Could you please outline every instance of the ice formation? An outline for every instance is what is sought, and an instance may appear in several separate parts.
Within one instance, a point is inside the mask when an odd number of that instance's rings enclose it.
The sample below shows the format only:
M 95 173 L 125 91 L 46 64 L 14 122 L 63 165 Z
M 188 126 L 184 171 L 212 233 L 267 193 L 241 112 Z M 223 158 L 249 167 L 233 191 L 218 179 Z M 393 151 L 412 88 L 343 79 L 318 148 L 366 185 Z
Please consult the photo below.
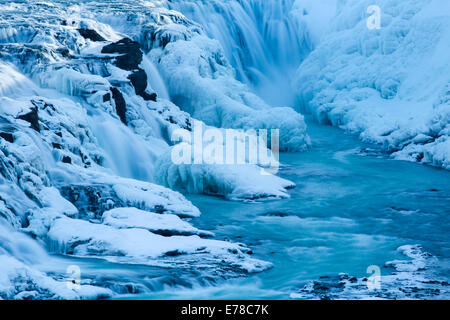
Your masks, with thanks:
M 297 104 L 299 109 L 313 114 L 320 123 L 335 125 L 360 135 L 363 140 L 379 144 L 396 159 L 415 161 L 450 169 L 449 126 L 450 122 L 449 77 L 450 63 L 448 52 L 450 48 L 450 35 L 449 2 L 437 0 L 391 1 L 384 0 L 376 2 L 381 10 L 380 20 L 381 24 L 379 29 L 367 28 L 367 21 L 371 15 L 365 12 L 374 1 L 339 1 L 335 7 L 335 15 L 329 21 L 317 42 L 317 46 L 298 68 L 296 79 Z

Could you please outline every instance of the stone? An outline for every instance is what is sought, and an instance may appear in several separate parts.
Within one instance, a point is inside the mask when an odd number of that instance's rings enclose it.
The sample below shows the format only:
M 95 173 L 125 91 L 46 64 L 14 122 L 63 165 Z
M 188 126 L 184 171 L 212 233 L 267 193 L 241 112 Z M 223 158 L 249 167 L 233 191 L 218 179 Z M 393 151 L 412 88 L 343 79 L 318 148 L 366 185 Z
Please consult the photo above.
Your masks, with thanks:
M 22 115 L 18 116 L 18 120 L 19 119 L 29 122 L 31 126 L 35 131 L 40 132 L 39 122 L 38 111 L 36 107 L 33 107 L 29 113 Z

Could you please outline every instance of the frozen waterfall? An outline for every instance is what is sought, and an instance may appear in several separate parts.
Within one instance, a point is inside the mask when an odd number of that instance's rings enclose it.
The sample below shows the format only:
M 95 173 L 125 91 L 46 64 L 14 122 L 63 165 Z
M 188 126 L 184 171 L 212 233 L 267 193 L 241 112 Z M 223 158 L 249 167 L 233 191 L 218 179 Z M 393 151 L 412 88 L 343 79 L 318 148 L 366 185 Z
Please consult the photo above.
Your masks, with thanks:
M 307 54 L 311 51 L 312 43 L 305 24 L 301 21 L 302 15 L 297 13 L 296 0 L 231 0 L 227 1 L 211 0 L 203 1 L 183 0 L 176 0 L 166 4 L 172 9 L 180 11 L 189 18 L 198 23 L 204 28 L 208 36 L 219 41 L 224 49 L 228 59 L 236 71 L 237 79 L 251 86 L 267 103 L 274 105 L 292 105 L 293 98 L 291 87 L 291 80 L 298 66 Z

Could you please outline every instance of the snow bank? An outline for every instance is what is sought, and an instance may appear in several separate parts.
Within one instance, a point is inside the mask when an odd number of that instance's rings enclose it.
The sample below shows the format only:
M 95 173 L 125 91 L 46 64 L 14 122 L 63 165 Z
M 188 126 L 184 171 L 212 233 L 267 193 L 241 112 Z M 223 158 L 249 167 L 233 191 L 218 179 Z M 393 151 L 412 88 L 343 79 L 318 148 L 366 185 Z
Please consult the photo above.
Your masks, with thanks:
M 183 217 L 199 215 L 199 211 L 180 194 L 160 186 L 127 179 L 106 176 L 97 176 L 97 185 L 86 186 L 86 194 L 82 194 L 83 189 L 79 186 L 63 190 L 64 194 L 78 206 L 82 205 L 86 198 L 90 201 L 88 209 L 93 210 L 98 207 L 97 201 L 106 201 L 106 207 L 119 207 L 105 211 L 100 210 L 95 216 L 86 216 L 73 212 L 74 208 L 54 189 L 44 190 L 39 200 L 43 207 L 34 209 L 27 217 L 28 223 L 27 232 L 44 241 L 51 252 L 82 257 L 97 257 L 120 263 L 143 264 L 163 266 L 186 265 L 187 262 L 206 264 L 224 273 L 231 265 L 235 273 L 256 272 L 269 268 L 271 264 L 250 258 L 251 250 L 240 244 L 216 240 L 204 239 L 199 236 L 213 236 L 211 232 L 199 230 L 168 210 L 173 210 Z M 107 186 L 112 180 L 115 194 L 108 193 L 99 186 Z M 158 211 L 159 213 L 137 209 L 133 205 Z
M 141 225 L 137 228 L 123 228 L 117 229 L 108 225 L 94 223 L 62 217 L 53 221 L 47 234 L 47 241 L 49 245 L 55 252 L 80 256 L 100 257 L 117 262 L 136 264 L 162 265 L 174 265 L 203 260 L 213 264 L 222 264 L 221 269 L 230 264 L 242 272 L 252 272 L 261 271 L 268 268 L 270 264 L 250 258 L 248 254 L 250 250 L 238 244 L 223 241 L 203 239 L 198 236 L 176 236 L 166 237 L 155 234 L 145 229 Z M 176 259 L 181 255 L 183 259 Z
M 186 235 L 213 236 L 213 233 L 197 229 L 187 222 L 180 219 L 178 216 L 170 214 L 161 214 L 140 210 L 136 208 L 118 208 L 105 212 L 102 217 L 103 224 L 120 229 L 139 228 L 147 230 L 153 233 L 166 236 L 169 235 Z
M 377 2 L 381 10 L 381 28 L 370 30 L 366 24 L 369 15 L 365 10 L 374 3 L 370 1 L 340 1 L 336 7 L 336 14 L 328 26 L 317 47 L 299 67 L 296 79 L 297 105 L 299 109 L 312 113 L 320 123 L 334 125 L 359 134 L 363 140 L 380 144 L 397 159 L 416 161 L 431 164 L 449 169 L 448 131 L 450 106 L 448 97 L 450 62 L 448 52 L 450 48 L 450 33 L 449 4 L 438 0 L 417 0 L 401 1 L 384 0 Z
M 288 198 L 289 196 L 287 189 L 294 188 L 294 183 L 276 176 L 272 173 L 278 172 L 280 166 L 278 155 L 267 148 L 267 141 L 255 131 L 248 131 L 229 129 L 219 129 L 210 127 L 197 120 L 192 124 L 192 131 L 180 130 L 173 132 L 172 138 L 176 144 L 160 157 L 156 165 L 155 181 L 172 189 L 181 190 L 188 193 L 197 193 L 224 197 L 230 200 L 262 200 Z
M 189 201 L 181 194 L 158 185 L 139 181 L 124 179 L 120 179 L 114 183 L 113 188 L 120 200 L 121 200 L 129 206 L 133 206 L 134 205 L 147 210 L 154 210 L 159 207 L 159 211 L 175 214 L 183 216 L 196 217 L 200 216 L 200 211 Z

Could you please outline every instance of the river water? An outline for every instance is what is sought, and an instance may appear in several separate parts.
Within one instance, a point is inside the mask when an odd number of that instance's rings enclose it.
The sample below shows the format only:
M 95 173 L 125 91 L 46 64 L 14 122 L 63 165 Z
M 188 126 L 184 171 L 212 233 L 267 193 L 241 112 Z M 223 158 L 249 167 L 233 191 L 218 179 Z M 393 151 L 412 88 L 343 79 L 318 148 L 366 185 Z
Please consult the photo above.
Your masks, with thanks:
M 343 273 L 358 277 L 369 276 L 366 272 L 369 266 L 380 266 L 382 275 L 393 271 L 382 268 L 387 261 L 405 258 L 395 249 L 404 245 L 421 245 L 424 251 L 431 253 L 438 261 L 434 275 L 449 282 L 450 276 L 450 244 L 449 240 L 450 220 L 450 172 L 440 169 L 408 162 L 391 160 L 372 145 L 365 145 L 356 137 L 345 133 L 339 129 L 308 122 L 308 131 L 312 139 L 312 149 L 304 153 L 281 154 L 282 167 L 279 175 L 296 183 L 297 187 L 290 191 L 290 199 L 265 202 L 244 203 L 228 201 L 220 198 L 197 195 L 186 195 L 202 211 L 202 216 L 192 221 L 197 228 L 214 231 L 217 239 L 228 239 L 234 242 L 242 242 L 253 250 L 255 258 L 271 262 L 274 266 L 268 271 L 235 279 L 207 280 L 193 270 L 181 270 L 117 264 L 97 260 L 67 258 L 67 263 L 47 263 L 46 268 L 63 272 L 64 265 L 74 263 L 80 266 L 86 276 L 113 283 L 140 283 L 143 294 L 118 296 L 122 298 L 157 299 L 285 299 L 309 281 Z

